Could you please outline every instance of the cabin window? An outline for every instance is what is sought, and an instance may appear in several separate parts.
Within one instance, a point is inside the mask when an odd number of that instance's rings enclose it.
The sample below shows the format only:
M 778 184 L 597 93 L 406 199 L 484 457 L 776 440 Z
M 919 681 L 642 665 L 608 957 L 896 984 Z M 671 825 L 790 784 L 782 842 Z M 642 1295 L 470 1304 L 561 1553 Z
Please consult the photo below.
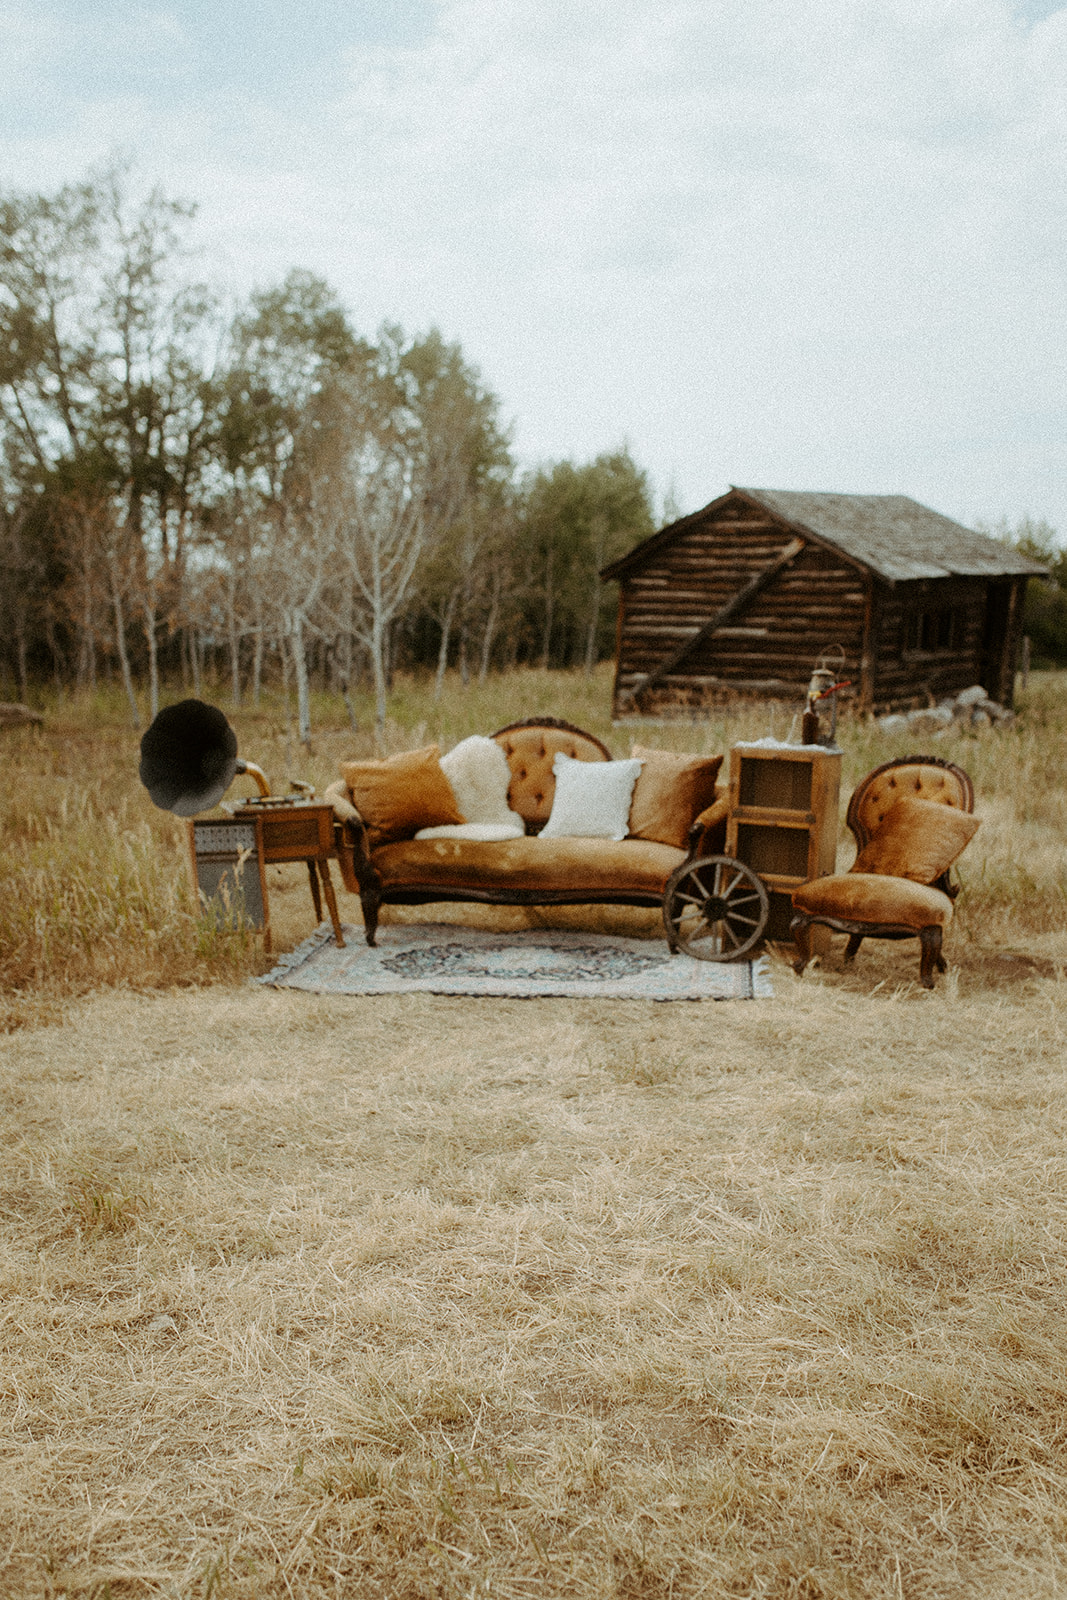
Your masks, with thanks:
M 956 611 L 946 608 L 912 612 L 904 618 L 904 652 L 909 653 L 931 654 L 951 651 L 958 642 L 958 615 Z

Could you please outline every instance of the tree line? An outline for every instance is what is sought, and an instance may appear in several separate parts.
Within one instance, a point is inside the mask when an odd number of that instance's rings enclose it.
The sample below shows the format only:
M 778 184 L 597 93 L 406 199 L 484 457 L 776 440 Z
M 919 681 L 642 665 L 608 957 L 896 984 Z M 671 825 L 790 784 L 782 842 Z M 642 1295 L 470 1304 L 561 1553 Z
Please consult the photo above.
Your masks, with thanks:
M 103 675 L 122 681 L 135 725 L 158 709 L 161 683 L 179 680 L 197 694 L 208 671 L 224 675 L 233 704 L 257 699 L 268 678 L 293 688 L 302 737 L 310 736 L 309 689 L 316 680 L 346 698 L 359 680 L 373 685 L 377 719 L 384 720 L 390 677 L 400 668 L 461 672 L 464 682 L 519 663 L 591 668 L 614 644 L 614 619 L 598 570 L 654 530 L 648 480 L 624 447 L 582 465 L 563 460 L 520 475 L 496 398 L 457 345 L 435 330 L 413 337 L 392 324 L 361 335 L 330 285 L 299 269 L 231 308 L 198 274 L 190 243 L 193 209 L 157 191 L 135 198 L 127 170 L 113 168 L 56 191 L 0 195 L 0 414 L 3 502 L 0 542 L 0 665 L 23 701 L 41 678 L 90 691 Z

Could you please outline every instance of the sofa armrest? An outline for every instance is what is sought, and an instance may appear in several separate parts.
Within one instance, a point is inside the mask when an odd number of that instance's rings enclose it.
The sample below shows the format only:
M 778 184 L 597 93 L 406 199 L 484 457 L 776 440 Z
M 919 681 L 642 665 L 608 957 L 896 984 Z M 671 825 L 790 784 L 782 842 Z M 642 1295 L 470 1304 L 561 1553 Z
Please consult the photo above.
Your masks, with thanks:
M 352 803 L 350 792 L 343 779 L 338 779 L 326 788 L 323 797 L 332 806 L 336 819 L 340 822 L 358 822 L 362 827 L 362 819 L 358 810 Z
M 324 791 L 324 798 L 332 806 L 335 818 L 334 831 L 335 847 L 344 887 L 353 893 L 359 893 L 373 872 L 365 824 L 357 808 L 352 804 L 349 791 L 343 779 L 339 779 Z
M 725 848 L 726 826 L 730 808 L 728 796 L 722 796 L 699 814 L 691 825 L 688 836 L 688 853 L 690 857 L 721 854 Z

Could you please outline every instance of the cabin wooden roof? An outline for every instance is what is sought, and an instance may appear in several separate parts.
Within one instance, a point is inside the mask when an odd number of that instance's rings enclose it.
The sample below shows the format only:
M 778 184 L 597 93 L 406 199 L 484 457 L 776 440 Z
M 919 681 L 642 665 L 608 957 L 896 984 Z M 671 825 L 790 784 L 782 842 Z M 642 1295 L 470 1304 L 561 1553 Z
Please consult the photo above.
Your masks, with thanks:
M 738 497 L 776 516 L 792 531 L 810 536 L 889 582 L 961 576 L 995 577 L 1045 574 L 1045 567 L 989 536 L 970 529 L 905 496 L 805 492 L 732 487 L 729 494 L 664 529 L 603 570 L 603 578 L 620 578 L 645 565 L 656 553 L 699 523 L 706 515 Z

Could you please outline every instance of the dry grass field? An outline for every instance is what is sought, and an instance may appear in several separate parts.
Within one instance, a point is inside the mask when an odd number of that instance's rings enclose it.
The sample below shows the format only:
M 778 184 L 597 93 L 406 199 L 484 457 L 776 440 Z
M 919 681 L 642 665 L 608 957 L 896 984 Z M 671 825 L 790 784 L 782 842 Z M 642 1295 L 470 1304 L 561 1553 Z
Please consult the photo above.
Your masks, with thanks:
M 279 1600 L 564 1597 L 630 1600 L 1052 1597 L 1067 1588 L 1067 980 L 1067 678 L 1035 679 L 1016 730 L 939 742 L 974 775 L 983 825 L 959 867 L 965 889 L 937 991 L 919 990 L 913 946 L 866 945 L 851 974 L 834 957 L 799 980 L 776 959 L 774 1000 L 723 1005 L 308 996 L 247 985 L 269 963 L 244 934 L 212 935 L 187 906 L 179 823 L 152 810 L 135 779 L 136 743 L 117 707 L 54 707 L 45 730 L 7 734 L 0 928 L 4 1032 L 0 1055 L 0 1594 L 32 1600 Z M 632 730 L 608 725 L 606 680 L 531 673 L 431 703 L 413 686 L 399 695 L 391 744 L 453 740 L 541 709 L 572 718 L 626 754 Z M 272 775 L 329 779 L 341 754 L 373 748 L 323 703 L 313 753 L 296 746 L 283 708 L 233 716 L 244 752 Z M 766 711 L 655 729 L 655 743 L 712 750 L 768 729 Z M 309 931 L 310 901 L 298 870 L 275 883 L 276 929 L 290 945 Z M 846 786 L 901 747 L 856 724 L 845 728 Z M 656 930 L 640 913 L 595 923 Z

